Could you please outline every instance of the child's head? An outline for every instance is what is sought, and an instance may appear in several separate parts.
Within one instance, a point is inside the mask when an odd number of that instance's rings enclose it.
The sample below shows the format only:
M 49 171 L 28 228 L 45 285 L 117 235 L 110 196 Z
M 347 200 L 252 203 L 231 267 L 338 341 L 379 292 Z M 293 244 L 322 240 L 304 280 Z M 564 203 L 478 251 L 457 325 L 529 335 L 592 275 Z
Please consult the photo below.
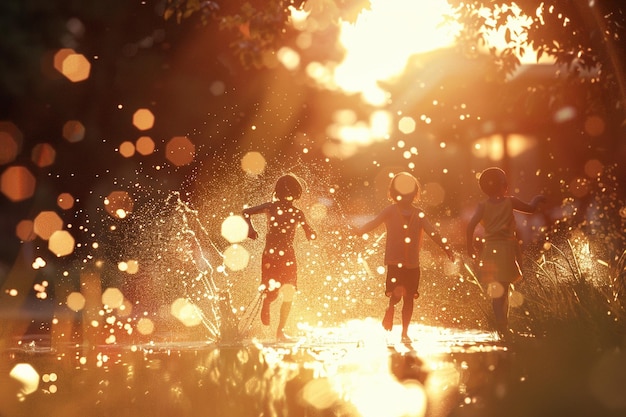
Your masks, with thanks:
M 492 197 L 502 195 L 506 192 L 508 185 L 506 175 L 502 169 L 495 167 L 491 167 L 483 170 L 479 177 L 479 185 L 481 189 L 487 196 Z
M 393 177 L 389 185 L 388 196 L 391 201 L 396 203 L 399 202 L 406 202 L 411 203 L 417 201 L 419 197 L 420 188 L 419 183 L 414 176 L 407 172 L 400 172 Z
M 275 185 L 274 196 L 277 200 L 296 200 L 300 198 L 303 190 L 303 187 L 300 181 L 295 175 L 291 174 L 287 174 L 280 177 L 277 181 Z

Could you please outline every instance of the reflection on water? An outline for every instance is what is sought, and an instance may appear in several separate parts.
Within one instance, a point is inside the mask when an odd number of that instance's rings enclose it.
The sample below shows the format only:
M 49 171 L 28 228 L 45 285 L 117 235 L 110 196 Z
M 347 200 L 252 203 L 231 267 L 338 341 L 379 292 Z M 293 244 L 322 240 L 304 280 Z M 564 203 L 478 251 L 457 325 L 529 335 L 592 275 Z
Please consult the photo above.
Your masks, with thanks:
M 483 377 L 499 366 L 497 357 L 507 351 L 498 346 L 489 333 L 413 326 L 414 343 L 407 345 L 389 343 L 398 328 L 388 336 L 373 319 L 346 323 L 342 327 L 300 329 L 308 336 L 293 343 L 279 344 L 272 341 L 253 340 L 229 345 L 203 341 L 168 341 L 131 345 L 76 346 L 68 345 L 51 348 L 41 340 L 25 341 L 3 352 L 0 361 L 0 416 L 82 416 L 86 415 L 149 416 L 401 416 L 446 415 L 461 404 Z M 485 369 L 474 374 L 474 362 Z

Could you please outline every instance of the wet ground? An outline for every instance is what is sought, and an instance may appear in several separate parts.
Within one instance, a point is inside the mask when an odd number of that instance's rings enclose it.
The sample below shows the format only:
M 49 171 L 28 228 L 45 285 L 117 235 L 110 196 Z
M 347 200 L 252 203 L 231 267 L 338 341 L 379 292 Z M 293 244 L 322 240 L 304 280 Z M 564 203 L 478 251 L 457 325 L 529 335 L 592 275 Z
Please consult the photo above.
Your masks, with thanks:
M 157 342 L 93 346 L 75 345 L 52 346 L 43 339 L 24 340 L 3 352 L 0 361 L 0 417 L 64 416 L 169 416 L 361 416 L 365 417 L 424 416 L 434 417 L 499 416 L 597 415 L 618 416 L 620 411 L 600 407 L 578 380 L 580 372 L 560 374 L 560 367 L 570 362 L 559 352 L 542 351 L 536 342 L 527 338 L 521 343 L 501 343 L 489 332 L 412 325 L 413 343 L 401 344 L 398 329 L 386 334 L 373 319 L 346 323 L 340 327 L 300 329 L 306 336 L 289 343 L 255 339 L 217 343 L 194 340 L 161 340 Z M 556 355 L 554 360 L 531 360 L 542 355 Z

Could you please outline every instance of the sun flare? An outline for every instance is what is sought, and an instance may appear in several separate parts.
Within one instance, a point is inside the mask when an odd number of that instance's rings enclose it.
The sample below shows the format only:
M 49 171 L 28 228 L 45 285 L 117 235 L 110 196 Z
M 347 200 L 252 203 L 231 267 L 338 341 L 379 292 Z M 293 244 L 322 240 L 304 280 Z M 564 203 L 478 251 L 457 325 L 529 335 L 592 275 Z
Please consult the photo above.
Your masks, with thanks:
M 423 3 L 412 0 L 372 0 L 371 10 L 362 11 L 355 24 L 344 22 L 341 26 L 340 42 L 346 50 L 345 59 L 334 69 L 334 80 L 338 87 L 347 92 L 362 92 L 365 99 L 371 103 L 380 105 L 384 104 L 385 96 L 377 85 L 378 81 L 391 79 L 401 74 L 410 56 L 446 47 L 453 44 L 458 25 L 449 23 L 444 24 L 444 15 L 453 13 L 444 0 L 431 1 L 426 8 Z

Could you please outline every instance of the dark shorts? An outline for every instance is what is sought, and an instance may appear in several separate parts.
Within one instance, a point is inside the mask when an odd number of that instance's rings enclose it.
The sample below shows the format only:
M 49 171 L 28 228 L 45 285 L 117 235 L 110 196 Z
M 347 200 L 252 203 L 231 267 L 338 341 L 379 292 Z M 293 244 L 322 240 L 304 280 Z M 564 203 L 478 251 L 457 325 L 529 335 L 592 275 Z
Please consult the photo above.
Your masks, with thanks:
M 297 288 L 297 265 L 294 258 L 290 256 L 270 254 L 266 252 L 263 254 L 262 259 L 261 284 L 265 286 L 268 299 L 273 300 L 279 295 L 277 290 L 268 291 L 271 279 L 272 280 L 279 282 L 281 286 L 286 284 L 290 284 Z
M 486 242 L 483 248 L 479 265 L 479 278 L 482 283 L 500 282 L 517 283 L 522 277 L 522 275 L 518 261 L 520 259 L 519 246 L 516 240 L 494 240 Z
M 398 287 L 403 287 L 407 295 L 413 295 L 413 298 L 418 298 L 419 294 L 418 290 L 420 278 L 420 268 L 412 268 L 400 267 L 393 265 L 387 265 L 387 274 L 385 292 L 386 296 L 390 297 Z

